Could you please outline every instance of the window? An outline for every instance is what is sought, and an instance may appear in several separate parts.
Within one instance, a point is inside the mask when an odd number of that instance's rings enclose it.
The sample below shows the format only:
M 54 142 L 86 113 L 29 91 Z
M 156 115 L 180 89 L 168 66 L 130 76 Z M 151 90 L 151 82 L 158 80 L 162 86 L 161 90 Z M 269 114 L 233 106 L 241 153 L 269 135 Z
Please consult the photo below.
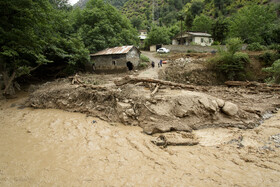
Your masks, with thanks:
M 212 39 L 210 37 L 209 39 L 209 43 L 212 43 Z
M 116 65 L 116 61 L 112 61 L 112 64 L 115 65 Z
M 201 39 L 201 43 L 204 43 L 204 39 L 202 37 Z

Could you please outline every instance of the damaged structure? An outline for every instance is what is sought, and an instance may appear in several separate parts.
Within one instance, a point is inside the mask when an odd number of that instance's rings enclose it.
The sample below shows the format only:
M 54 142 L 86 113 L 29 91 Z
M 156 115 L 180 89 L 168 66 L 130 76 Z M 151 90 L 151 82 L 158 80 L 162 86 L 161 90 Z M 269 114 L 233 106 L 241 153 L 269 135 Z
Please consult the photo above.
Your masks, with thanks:
M 140 59 L 140 52 L 136 47 L 132 46 L 120 46 L 122 47 L 108 48 L 102 51 L 90 55 L 92 66 L 93 71 L 99 73 L 99 72 L 110 73 L 116 73 L 128 71 L 133 69 L 138 66 Z

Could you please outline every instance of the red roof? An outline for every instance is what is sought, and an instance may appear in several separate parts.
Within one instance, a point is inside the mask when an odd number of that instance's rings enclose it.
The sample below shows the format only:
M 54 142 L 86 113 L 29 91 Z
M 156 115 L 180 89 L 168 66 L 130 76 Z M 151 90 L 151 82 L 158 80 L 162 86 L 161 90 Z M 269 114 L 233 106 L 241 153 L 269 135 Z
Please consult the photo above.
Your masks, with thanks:
M 98 52 L 94 54 L 89 55 L 91 56 L 101 56 L 105 55 L 120 54 L 126 54 L 135 46 L 120 46 L 122 47 L 108 48 L 106 49 Z

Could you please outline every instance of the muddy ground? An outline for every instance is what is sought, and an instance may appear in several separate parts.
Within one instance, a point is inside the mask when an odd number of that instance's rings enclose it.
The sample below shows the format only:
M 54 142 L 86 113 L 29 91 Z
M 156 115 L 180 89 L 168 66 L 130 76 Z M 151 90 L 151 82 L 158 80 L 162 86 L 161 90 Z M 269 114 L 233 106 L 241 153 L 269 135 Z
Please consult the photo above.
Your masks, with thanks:
M 116 84 L 128 74 L 112 75 L 96 75 L 84 74 L 79 76 L 62 79 L 29 88 L 29 93 L 24 92 L 16 99 L 4 101 L 0 101 L 0 134 L 0 186 L 27 186 L 34 185 L 47 186 L 51 185 L 66 186 L 195 186 L 278 186 L 280 182 L 280 160 L 279 156 L 280 138 L 280 113 L 276 111 L 280 104 L 278 92 L 267 92 L 261 91 L 257 88 L 244 88 L 236 87 L 191 85 L 187 87 L 173 86 L 163 84 L 142 82 L 131 82 L 121 85 Z M 158 78 L 158 73 L 166 71 L 167 64 L 162 68 L 149 69 L 139 72 L 131 72 L 129 77 L 139 79 Z M 153 54 L 146 53 L 151 59 L 158 60 Z
M 158 135 L 147 136 L 140 127 L 125 126 L 118 123 L 109 123 L 102 120 L 79 113 L 66 112 L 62 110 L 52 109 L 41 109 L 25 108 L 21 105 L 25 102 L 26 96 L 21 96 L 17 99 L 1 102 L 0 113 L 0 186 L 202 186 L 253 186 L 279 186 L 280 182 L 279 135 L 280 113 L 278 113 L 258 127 L 246 130 L 231 127 L 225 128 L 214 128 L 198 130 L 188 134 L 175 133 L 166 135 L 172 143 L 172 137 L 183 137 L 188 138 L 189 142 L 199 142 L 191 146 L 157 146 L 151 141 L 158 141 Z

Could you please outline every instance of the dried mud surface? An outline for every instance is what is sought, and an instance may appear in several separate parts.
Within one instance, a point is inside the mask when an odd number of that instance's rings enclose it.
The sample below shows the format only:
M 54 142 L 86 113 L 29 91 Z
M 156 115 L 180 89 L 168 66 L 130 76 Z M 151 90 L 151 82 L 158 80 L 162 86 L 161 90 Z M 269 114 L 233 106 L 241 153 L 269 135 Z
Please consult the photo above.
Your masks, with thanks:
M 138 127 L 127 126 L 117 123 L 109 123 L 84 114 L 68 112 L 55 109 L 43 109 L 23 108 L 27 94 L 16 99 L 7 101 L 0 101 L 0 186 L 199 186 L 253 186 L 280 186 L 280 153 L 279 149 L 280 127 L 280 112 L 254 129 L 245 130 L 236 128 L 215 128 L 196 130 L 191 133 L 175 132 L 161 134 L 168 140 L 169 146 L 157 146 L 152 142 L 160 140 L 159 135 L 148 136 L 142 133 L 142 129 Z M 172 146 L 173 139 L 178 140 L 178 136 L 181 142 L 197 142 L 190 146 Z

